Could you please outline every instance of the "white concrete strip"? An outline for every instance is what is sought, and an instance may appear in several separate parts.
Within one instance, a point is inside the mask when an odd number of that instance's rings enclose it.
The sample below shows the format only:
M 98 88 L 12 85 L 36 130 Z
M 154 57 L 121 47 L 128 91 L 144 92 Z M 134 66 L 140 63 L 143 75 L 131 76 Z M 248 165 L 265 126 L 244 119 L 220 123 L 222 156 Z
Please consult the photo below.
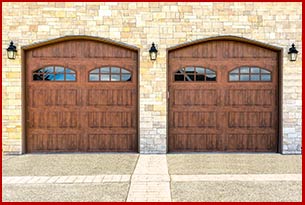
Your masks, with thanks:
M 69 184 L 84 183 L 110 183 L 125 182 L 129 182 L 132 176 L 128 175 L 84 175 L 76 176 L 70 175 L 72 176 L 8 176 L 2 177 L 2 183 L 5 184 L 64 184 L 71 183 Z
M 131 177 L 130 175 L 122 175 L 120 182 L 129 182 Z
M 59 179 L 59 176 L 53 176 L 49 178 L 46 182 L 47 183 L 51 183 L 49 184 L 54 183 Z
M 217 175 L 171 175 L 171 180 L 174 181 L 181 181 L 179 182 L 185 181 L 183 182 L 192 181 L 302 181 L 302 174 L 219 174 Z
M 75 183 L 83 183 L 84 179 L 85 181 L 86 176 L 78 176 L 75 181 Z
M 171 202 L 170 187 L 170 177 L 169 177 L 167 164 L 166 155 L 140 155 L 139 159 L 134 172 L 131 178 L 131 183 L 130 188 L 128 193 L 127 202 Z

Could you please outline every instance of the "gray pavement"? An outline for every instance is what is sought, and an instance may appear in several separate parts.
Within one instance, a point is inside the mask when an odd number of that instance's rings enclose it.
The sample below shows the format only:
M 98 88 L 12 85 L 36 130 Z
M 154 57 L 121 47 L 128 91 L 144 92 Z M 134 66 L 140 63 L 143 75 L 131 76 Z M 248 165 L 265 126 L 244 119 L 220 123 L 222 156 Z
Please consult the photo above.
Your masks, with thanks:
M 3 160 L 2 171 L 3 176 L 47 176 L 70 175 L 82 175 L 119 174 L 132 174 L 137 162 L 138 154 L 130 154 L 126 153 L 122 154 L 93 154 L 95 153 L 83 154 L 76 153 L 74 154 L 31 154 L 15 156 L 11 157 L 5 155 L 5 160 Z
M 255 202 L 283 202 L 302 201 L 302 182 L 298 181 L 286 182 L 261 182 L 263 181 L 255 182 L 212 182 L 207 182 L 172 182 L 171 185 L 172 201 L 176 202 L 179 201 L 185 201 L 220 202 L 246 202 L 250 201 Z
M 192 174 L 291 174 L 302 173 L 302 155 L 292 155 L 270 154 L 236 154 L 169 154 L 167 156 L 169 171 L 170 174 L 194 175 Z
M 16 201 L 37 202 L 49 201 L 54 202 L 64 201 L 69 202 L 69 201 L 74 202 L 78 201 L 81 202 L 99 202 L 104 201 L 117 202 L 115 201 L 121 202 L 126 201 L 129 185 L 128 183 L 105 183 L 103 184 L 90 184 L 92 185 L 84 184 L 27 184 L 7 185 L 3 186 L 2 200 L 10 202 Z
M 302 191 L 302 155 L 261 154 L 178 154 L 158 155 L 116 154 L 101 153 L 99 154 L 52 154 L 9 156 L 4 156 L 3 161 L 2 193 L 3 201 L 301 201 Z

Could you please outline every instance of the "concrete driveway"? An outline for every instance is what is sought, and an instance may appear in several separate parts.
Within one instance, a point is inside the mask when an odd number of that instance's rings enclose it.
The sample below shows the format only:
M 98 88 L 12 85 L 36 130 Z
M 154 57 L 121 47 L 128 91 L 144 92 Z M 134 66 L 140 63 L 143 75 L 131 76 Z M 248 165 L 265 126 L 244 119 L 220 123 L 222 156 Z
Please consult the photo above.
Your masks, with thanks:
M 3 175 L 3 189 L 2 196 L 4 201 L 138 201 L 301 201 L 302 191 L 301 179 L 302 167 L 302 155 L 261 154 L 171 154 L 165 155 L 113 154 L 100 153 L 96 154 L 32 154 L 16 156 L 3 156 Z
M 172 201 L 264 201 L 302 201 L 302 184 L 301 180 L 302 168 L 302 155 L 259 154 L 170 154 L 167 156 L 169 171 L 171 178 L 171 187 Z

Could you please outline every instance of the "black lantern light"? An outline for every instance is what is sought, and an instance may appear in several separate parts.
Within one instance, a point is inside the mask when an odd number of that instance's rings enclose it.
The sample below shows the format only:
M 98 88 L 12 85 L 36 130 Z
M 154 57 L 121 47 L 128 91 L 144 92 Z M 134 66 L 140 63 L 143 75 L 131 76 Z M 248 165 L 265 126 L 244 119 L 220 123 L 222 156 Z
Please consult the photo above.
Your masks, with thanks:
M 298 52 L 296 49 L 294 44 L 293 43 L 291 48 L 289 48 L 289 53 L 288 51 L 289 56 L 289 60 L 292 61 L 296 61 Z
M 13 41 L 11 41 L 9 47 L 7 49 L 7 55 L 8 59 L 15 59 L 16 57 L 17 50 L 15 45 L 14 45 Z
M 152 43 L 152 45 L 149 51 L 151 61 L 152 60 L 156 60 L 157 58 L 157 54 L 158 50 L 156 48 L 154 43 Z

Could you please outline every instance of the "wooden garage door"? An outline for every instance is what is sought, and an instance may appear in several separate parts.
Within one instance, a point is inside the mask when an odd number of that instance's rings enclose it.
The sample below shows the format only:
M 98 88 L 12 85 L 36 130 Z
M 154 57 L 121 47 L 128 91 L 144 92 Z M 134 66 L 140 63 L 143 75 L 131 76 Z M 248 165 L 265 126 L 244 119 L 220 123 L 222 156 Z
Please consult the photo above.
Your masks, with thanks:
M 278 134 L 278 52 L 273 50 L 250 43 L 227 39 L 218 39 L 190 45 L 181 48 L 177 48 L 169 51 L 168 89 L 169 93 L 169 138 L 168 143 L 170 152 L 200 151 L 239 152 L 277 152 Z
M 138 79 L 137 68 L 137 50 L 111 44 L 95 39 L 77 38 L 60 39 L 60 42 L 52 43 L 26 50 L 25 54 L 26 68 L 26 138 L 27 152 L 94 152 L 98 151 L 137 152 L 137 94 Z

